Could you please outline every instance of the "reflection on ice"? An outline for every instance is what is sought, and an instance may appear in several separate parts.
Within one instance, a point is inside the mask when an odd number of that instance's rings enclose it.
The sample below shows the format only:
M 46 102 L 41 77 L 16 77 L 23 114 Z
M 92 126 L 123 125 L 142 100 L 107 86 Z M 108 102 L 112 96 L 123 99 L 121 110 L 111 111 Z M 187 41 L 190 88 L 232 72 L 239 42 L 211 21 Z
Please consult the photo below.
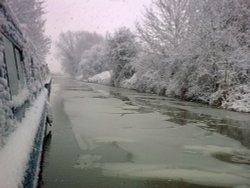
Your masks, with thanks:
M 109 176 L 123 178 L 143 179 L 158 180 L 167 180 L 185 182 L 192 184 L 200 185 L 205 186 L 227 187 L 250 186 L 249 177 L 244 177 L 244 175 L 214 171 L 209 171 L 193 169 L 169 168 L 157 165 L 152 165 L 134 164 L 130 163 L 124 164 L 120 163 L 115 163 L 113 164 L 105 164 L 103 167 L 103 173 L 105 176 Z
M 96 138 L 95 137 L 94 142 L 101 143 L 130 143 L 134 142 L 134 140 L 120 137 L 99 137 L 101 138 Z
M 209 146 L 185 146 L 184 148 L 191 152 L 200 152 L 207 155 L 210 155 L 218 159 L 226 162 L 242 164 L 249 164 L 250 166 L 250 150 L 244 149 L 237 149 L 229 147 L 223 147 L 211 145 L 207 145 Z
M 96 161 L 99 161 L 102 157 L 103 156 L 95 155 L 91 155 L 87 154 L 87 155 L 80 156 L 77 162 L 74 166 L 76 168 L 86 169 L 97 168 L 101 167 L 101 164 Z
M 150 100 L 150 97 L 140 96 L 135 97 L 135 102 L 137 105 L 141 105 L 145 107 L 149 107 L 155 110 L 160 112 L 160 113 L 169 117 L 166 121 L 174 123 L 182 126 L 191 124 L 196 125 L 201 128 L 211 132 L 217 132 L 221 134 L 226 135 L 231 138 L 238 140 L 246 147 L 250 148 L 250 118 L 243 114 L 235 113 L 232 114 L 232 112 L 215 109 L 199 104 L 186 102 L 181 102 L 171 101 L 171 99 L 162 100 L 159 96 L 158 100 L 156 96 L 153 100 Z
M 83 155 L 79 157 L 74 166 L 74 168 L 89 169 L 97 168 L 101 168 L 105 163 L 109 163 L 113 162 L 118 163 L 123 163 L 132 162 L 133 156 L 133 154 L 127 151 L 118 145 L 117 141 L 111 141 L 113 142 L 103 143 L 99 144 L 97 147 L 88 151 L 88 154 Z
M 139 106 L 125 105 L 127 106 L 123 106 L 122 109 L 125 110 L 138 110 L 141 108 Z

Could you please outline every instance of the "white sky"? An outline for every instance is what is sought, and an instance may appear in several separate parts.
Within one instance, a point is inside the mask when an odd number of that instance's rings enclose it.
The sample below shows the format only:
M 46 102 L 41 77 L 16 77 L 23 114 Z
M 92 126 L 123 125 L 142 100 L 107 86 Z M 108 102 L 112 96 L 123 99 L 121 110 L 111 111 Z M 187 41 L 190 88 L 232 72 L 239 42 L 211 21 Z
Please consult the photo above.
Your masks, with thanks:
M 46 9 L 47 14 L 46 15 L 47 22 L 46 25 L 46 33 L 52 38 L 53 44 L 57 39 L 58 35 L 62 32 L 70 30 L 74 31 L 83 30 L 100 33 L 104 35 L 107 32 L 112 32 L 116 29 L 122 26 L 126 26 L 132 29 L 134 28 L 134 22 L 140 19 L 141 14 L 144 10 L 144 6 L 148 6 L 152 0 L 47 0 Z M 51 56 L 50 54 L 48 58 L 48 63 L 51 69 L 51 71 L 56 72 L 60 71 L 60 65 L 54 54 L 55 52 L 55 48 L 52 44 Z

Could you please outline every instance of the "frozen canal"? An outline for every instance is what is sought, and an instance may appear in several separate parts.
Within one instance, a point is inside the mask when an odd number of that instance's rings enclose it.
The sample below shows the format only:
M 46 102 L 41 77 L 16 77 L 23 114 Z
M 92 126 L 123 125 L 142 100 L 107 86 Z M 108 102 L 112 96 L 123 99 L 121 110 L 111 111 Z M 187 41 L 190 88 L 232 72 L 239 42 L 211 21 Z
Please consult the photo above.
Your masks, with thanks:
M 250 188 L 250 114 L 239 113 L 216 109 L 201 104 L 184 102 L 154 95 L 139 93 L 134 91 L 80 82 L 57 76 L 53 81 L 53 90 L 51 96 L 51 103 L 53 107 L 54 119 L 54 125 L 52 129 L 52 135 L 47 141 L 45 149 L 44 164 L 41 187 L 55 188 L 134 188 L 204 188 L 216 187 L 237 188 Z

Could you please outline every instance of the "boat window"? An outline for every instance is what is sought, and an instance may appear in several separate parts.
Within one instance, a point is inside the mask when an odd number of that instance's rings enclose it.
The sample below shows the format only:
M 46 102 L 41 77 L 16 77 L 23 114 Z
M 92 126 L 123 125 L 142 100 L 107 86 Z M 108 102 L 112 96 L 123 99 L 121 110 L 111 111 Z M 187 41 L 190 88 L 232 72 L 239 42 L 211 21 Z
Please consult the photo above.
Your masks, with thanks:
M 5 61 L 7 68 L 7 70 L 9 81 L 10 90 L 12 95 L 16 95 L 18 94 L 19 86 L 19 82 L 20 76 L 19 76 L 17 64 L 15 58 L 14 47 L 12 43 L 7 37 L 3 36 L 4 45 Z
M 3 78 L 4 76 L 4 55 L 2 50 L 0 50 L 0 78 Z M 1 36 L 2 38 L 1 32 L 0 34 L 0 40 L 1 40 Z M 0 42 L 1 43 L 3 42 L 1 41 Z
M 34 79 L 35 76 L 34 69 L 34 64 L 33 57 L 31 57 L 31 63 L 30 61 L 31 65 L 31 75 Z
M 23 87 L 25 83 L 24 71 L 22 70 L 24 70 L 23 63 L 23 58 L 22 51 L 16 47 L 14 47 L 15 57 L 17 68 L 18 71 L 17 72 L 18 76 L 19 74 L 19 79 L 21 87 Z

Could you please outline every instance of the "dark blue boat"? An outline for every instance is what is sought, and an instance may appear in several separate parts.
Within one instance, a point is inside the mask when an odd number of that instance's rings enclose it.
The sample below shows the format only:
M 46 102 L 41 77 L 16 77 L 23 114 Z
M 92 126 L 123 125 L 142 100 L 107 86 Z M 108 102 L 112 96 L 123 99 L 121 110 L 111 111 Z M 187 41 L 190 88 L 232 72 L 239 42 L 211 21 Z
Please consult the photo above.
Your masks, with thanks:
M 23 31 L 17 20 L 5 0 L 0 0 L 0 187 L 10 188 L 19 187 L 25 187 L 29 188 L 37 186 L 41 158 L 44 139 L 46 135 L 48 111 L 47 103 L 48 95 L 50 88 L 49 70 L 47 64 L 39 60 L 35 48 L 30 41 L 28 36 Z M 12 164 L 10 158 L 14 160 Z

